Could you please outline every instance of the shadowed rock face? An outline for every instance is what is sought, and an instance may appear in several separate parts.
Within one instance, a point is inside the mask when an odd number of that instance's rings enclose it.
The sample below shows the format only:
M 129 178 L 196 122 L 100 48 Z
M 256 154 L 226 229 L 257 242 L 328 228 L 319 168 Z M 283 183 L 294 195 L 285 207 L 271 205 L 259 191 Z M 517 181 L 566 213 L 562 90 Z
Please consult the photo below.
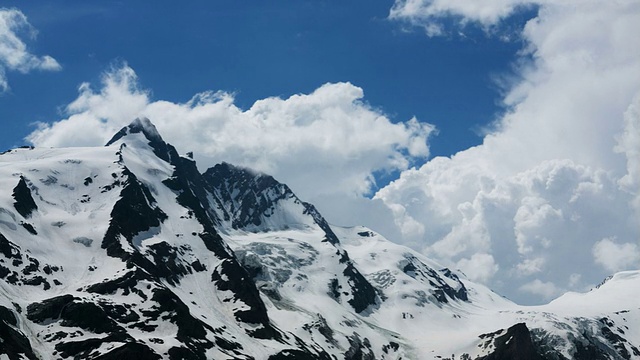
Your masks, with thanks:
M 222 163 L 208 169 L 203 175 L 209 190 L 226 206 L 220 207 L 221 215 L 225 221 L 230 221 L 233 229 L 243 229 L 252 225 L 261 226 L 263 217 L 268 217 L 272 209 L 281 200 L 293 198 L 293 193 L 287 186 L 276 181 L 273 177 L 261 174 L 226 163 Z
M 536 329 L 535 334 L 529 330 L 525 323 L 519 323 L 509 327 L 503 335 L 501 331 L 480 335 L 480 338 L 486 340 L 485 345 L 492 344 L 495 350 L 489 354 L 478 359 L 485 360 L 507 360 L 512 359 L 535 360 L 568 360 L 553 344 L 553 341 L 548 340 L 546 330 Z M 621 338 L 616 338 L 614 342 L 609 339 L 609 344 L 602 342 L 602 338 L 607 338 L 611 332 L 604 321 L 605 326 L 598 332 L 590 335 L 587 330 L 579 334 L 569 336 L 574 347 L 570 359 L 575 360 L 590 360 L 631 359 L 631 355 L 621 343 L 627 341 Z M 631 345 L 631 349 L 636 349 L 635 356 L 640 356 L 640 351 Z
M 209 205 L 210 209 L 220 217 L 222 221 L 230 222 L 233 229 L 250 229 L 260 225 L 288 202 L 298 205 L 302 216 L 309 217 L 309 223 L 314 223 L 325 233 L 323 241 L 333 246 L 330 251 L 336 251 L 343 268 L 342 273 L 348 280 L 350 289 L 342 289 L 349 290 L 353 297 L 347 301 L 357 313 L 361 313 L 371 306 L 375 306 L 380 299 L 375 289 L 354 265 L 346 251 L 341 249 L 339 239 L 326 221 L 313 205 L 300 200 L 287 185 L 280 183 L 271 176 L 255 172 L 249 169 L 239 167 L 226 163 L 221 163 L 207 170 L 203 175 L 207 188 L 215 202 Z M 328 285 L 333 300 L 339 301 L 342 293 L 337 290 L 337 279 L 333 279 Z M 281 224 L 284 229 L 287 224 Z M 213 211 L 216 206 L 218 210 Z
M 19 181 L 17 185 L 13 190 L 13 197 L 15 200 L 14 206 L 17 211 L 25 218 L 30 217 L 32 212 L 37 210 L 38 208 L 32 196 L 31 191 L 27 185 L 25 178 L 21 176 Z
M 479 359 L 486 360 L 511 360 L 515 359 L 526 360 L 542 360 L 546 359 L 540 356 L 532 340 L 530 332 L 525 323 L 518 323 L 507 329 L 506 333 L 497 337 L 493 340 L 495 348 L 494 352 Z M 495 334 L 488 334 L 488 338 Z
M 300 205 L 304 215 L 308 215 L 325 233 L 325 240 L 332 244 L 338 244 L 339 240 L 327 222 L 313 205 L 300 200 L 287 185 L 279 182 L 271 176 L 226 163 L 221 163 L 207 170 L 203 175 L 208 190 L 215 195 L 216 203 L 210 206 L 219 205 L 219 216 L 225 221 L 230 221 L 233 229 L 246 229 L 252 226 L 261 226 L 264 220 L 272 215 L 277 207 L 282 206 L 283 202 L 290 201 Z
M 0 355 L 5 355 L 9 357 L 9 359 L 20 359 L 25 357 L 30 360 L 38 359 L 34 353 L 28 338 L 16 328 L 18 324 L 18 320 L 12 310 L 3 306 L 0 306 L 0 338 L 2 341 L 0 344 Z
M 193 213 L 204 229 L 198 235 L 208 249 L 223 261 L 211 274 L 212 286 L 217 286 L 219 290 L 233 292 L 235 301 L 242 301 L 248 309 L 241 308 L 234 312 L 236 319 L 241 322 L 260 325 L 262 329 L 251 332 L 255 337 L 279 339 L 279 333 L 271 324 L 264 304 L 255 285 L 246 271 L 239 263 L 233 253 L 224 242 L 215 228 L 215 221 L 206 210 L 208 206 L 203 179 L 192 160 L 180 157 L 174 147 L 164 142 L 153 125 L 146 119 L 137 119 L 130 125 L 122 129 L 108 144 L 121 140 L 126 142 L 127 135 L 141 133 L 146 137 L 156 156 L 174 165 L 174 172 L 170 178 L 163 181 L 164 185 L 177 194 L 176 202 Z M 177 284 L 184 275 L 205 270 L 198 262 L 184 264 L 179 261 L 180 250 L 164 243 L 150 245 L 152 261 L 138 253 L 129 254 L 120 247 L 119 235 L 124 236 L 129 242 L 137 234 L 158 226 L 169 217 L 160 209 L 148 188 L 138 180 L 126 167 L 122 174 L 126 177 L 120 199 L 113 210 L 111 223 L 102 245 L 111 256 L 121 257 L 132 265 L 143 269 L 154 278 L 163 279 L 173 285 Z M 190 323 L 183 320 L 182 327 Z M 168 298 L 166 293 L 162 293 L 164 299 Z M 178 315 L 185 314 L 182 310 Z
M 430 293 L 439 303 L 447 303 L 451 300 L 469 301 L 468 296 L 467 289 L 457 276 L 448 269 L 444 269 L 437 271 L 424 264 L 418 259 L 410 254 L 406 254 L 404 259 L 398 265 L 404 273 L 414 278 L 419 278 L 431 285 Z M 445 281 L 445 277 L 451 279 L 455 284 L 455 288 L 450 285 Z
M 102 248 L 106 249 L 108 255 L 121 258 L 126 261 L 129 257 L 128 254 L 122 247 L 120 243 L 120 236 L 122 236 L 131 244 L 133 237 L 139 233 L 160 225 L 168 217 L 160 208 L 155 205 L 156 201 L 148 189 L 142 184 L 138 180 L 135 175 L 125 168 L 123 172 L 124 182 L 124 186 L 120 194 L 120 200 L 117 201 L 111 213 L 111 219 L 109 228 L 106 233 L 102 243 Z

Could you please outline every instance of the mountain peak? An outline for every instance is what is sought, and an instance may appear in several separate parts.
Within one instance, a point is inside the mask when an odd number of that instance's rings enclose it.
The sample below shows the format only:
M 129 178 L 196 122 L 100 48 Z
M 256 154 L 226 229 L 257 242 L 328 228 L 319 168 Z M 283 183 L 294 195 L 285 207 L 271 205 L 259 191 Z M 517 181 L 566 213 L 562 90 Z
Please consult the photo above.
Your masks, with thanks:
M 164 142 L 156 127 L 148 118 L 144 117 L 139 117 L 134 119 L 130 124 L 124 127 L 117 133 L 107 142 L 106 146 L 112 145 L 112 144 L 130 134 L 141 133 L 151 142 Z
M 143 134 L 147 141 L 147 144 L 152 148 L 154 153 L 160 158 L 171 163 L 173 159 L 177 159 L 179 156 L 174 147 L 164 141 L 154 124 L 147 117 L 138 117 L 129 124 L 116 133 L 105 146 L 109 146 L 119 141 L 125 142 L 125 139 L 133 134 Z

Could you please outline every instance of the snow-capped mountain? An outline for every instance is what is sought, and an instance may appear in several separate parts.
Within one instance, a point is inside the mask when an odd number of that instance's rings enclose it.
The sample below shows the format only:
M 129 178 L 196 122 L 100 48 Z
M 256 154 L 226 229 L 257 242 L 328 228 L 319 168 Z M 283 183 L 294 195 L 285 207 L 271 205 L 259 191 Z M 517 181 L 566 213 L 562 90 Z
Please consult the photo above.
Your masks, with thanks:
M 587 294 L 568 293 L 545 306 L 520 307 L 481 285 L 469 281 L 462 273 L 443 267 L 411 249 L 395 244 L 365 227 L 342 228 L 329 225 L 315 207 L 299 199 L 290 189 L 270 176 L 224 163 L 200 173 L 194 161 L 166 143 L 148 119 L 137 119 L 114 136 L 105 147 L 52 149 L 19 148 L 0 154 L 0 359 L 489 359 L 640 359 L 640 271 L 619 273 Z

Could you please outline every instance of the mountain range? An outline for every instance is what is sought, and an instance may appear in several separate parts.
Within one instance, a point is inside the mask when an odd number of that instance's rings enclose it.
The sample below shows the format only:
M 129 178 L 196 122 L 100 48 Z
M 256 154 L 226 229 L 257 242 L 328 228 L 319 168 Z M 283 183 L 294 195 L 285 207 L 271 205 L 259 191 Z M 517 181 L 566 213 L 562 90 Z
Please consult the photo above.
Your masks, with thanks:
M 17 148 L 0 154 L 0 359 L 266 359 L 640 359 L 640 271 L 619 272 L 588 293 L 568 293 L 543 306 L 520 306 L 469 279 L 459 271 L 446 267 L 365 227 L 339 227 L 329 224 L 314 206 L 299 199 L 288 186 L 265 174 L 223 162 L 201 173 L 189 152 L 185 157 L 163 139 L 150 120 L 140 117 L 114 135 L 105 147 L 69 148 Z

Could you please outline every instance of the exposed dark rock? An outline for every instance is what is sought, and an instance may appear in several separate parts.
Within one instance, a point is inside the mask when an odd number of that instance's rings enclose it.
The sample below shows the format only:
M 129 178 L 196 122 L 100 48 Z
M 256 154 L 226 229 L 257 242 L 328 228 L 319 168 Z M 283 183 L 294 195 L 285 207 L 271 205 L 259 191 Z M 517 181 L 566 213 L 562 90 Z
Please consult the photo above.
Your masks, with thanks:
M 0 233 L 0 254 L 4 255 L 5 258 L 10 259 L 21 259 L 22 257 L 19 247 L 12 242 L 7 239 L 4 235 Z
M 296 349 L 286 349 L 288 350 L 283 350 L 276 354 L 269 357 L 268 360 L 330 360 L 331 358 L 325 351 L 319 354 L 315 354 L 310 352 Z
M 218 257 L 222 259 L 228 259 L 232 260 L 237 263 L 235 259 L 232 254 L 233 253 L 224 242 L 218 233 L 213 230 L 213 232 L 207 231 L 198 234 L 198 235 L 204 243 L 207 249 L 212 252 Z
M 377 303 L 378 298 L 376 290 L 355 267 L 351 261 L 349 261 L 343 273 L 347 278 L 352 291 L 353 297 L 348 301 L 357 313 L 360 313 L 373 305 Z
M 34 277 L 27 279 L 23 279 L 23 283 L 26 285 L 36 286 L 43 285 L 43 289 L 48 291 L 51 287 L 49 283 L 46 279 L 41 276 L 34 276 Z
M 107 313 L 97 304 L 86 302 L 73 301 L 62 308 L 60 315 L 62 321 L 60 325 L 70 327 L 77 327 L 99 334 L 107 334 L 111 335 L 120 334 L 122 338 L 127 338 L 126 331 L 107 315 Z
M 357 332 L 352 335 L 347 337 L 350 345 L 349 349 L 344 354 L 346 360 L 375 360 L 375 354 L 371 348 L 371 344 L 367 338 L 361 339 Z
M 11 274 L 11 270 L 8 268 L 0 264 L 0 279 L 4 279 L 7 275 Z
M 468 301 L 468 296 L 467 289 L 457 276 L 448 269 L 444 269 L 440 270 L 444 276 L 457 282 L 457 289 L 454 288 L 445 281 L 438 272 L 423 263 L 414 256 L 410 254 L 405 254 L 405 259 L 398 264 L 400 269 L 406 274 L 423 282 L 428 283 L 432 286 L 431 294 L 441 303 L 448 303 L 450 299 L 455 300 Z
M 60 342 L 55 345 L 55 349 L 59 352 L 62 357 L 72 357 L 75 359 L 86 359 L 105 343 L 122 342 L 130 342 L 134 340 L 130 339 L 124 339 L 120 336 L 107 335 L 106 337 L 100 338 L 92 338 L 75 341 L 68 341 Z
M 507 329 L 506 333 L 494 338 L 493 342 L 495 349 L 491 354 L 479 358 L 479 360 L 510 360 L 514 359 L 525 360 L 543 360 L 544 358 L 540 356 L 533 342 L 528 327 L 523 323 L 518 323 Z M 492 338 L 500 332 L 482 335 L 481 338 Z
M 124 275 L 118 278 L 91 285 L 86 290 L 90 293 L 96 293 L 105 295 L 108 294 L 114 294 L 119 290 L 123 290 L 123 295 L 129 295 L 130 293 L 134 293 L 141 297 L 143 300 L 147 300 L 147 295 L 136 287 L 139 281 L 146 280 L 151 280 L 151 277 L 145 272 L 139 268 L 136 268 L 128 272 Z
M 251 286 L 243 286 L 242 283 L 247 283 L 250 278 L 248 272 L 233 259 L 224 259 L 213 272 L 211 279 L 219 290 L 225 291 L 228 290 L 232 291 L 236 300 L 240 300 L 250 308 L 238 310 L 234 313 L 237 320 L 242 322 L 259 325 L 263 327 L 252 332 L 251 335 L 258 338 L 271 339 L 280 339 L 281 335 L 270 323 L 265 306 L 255 285 Z
M 28 257 L 29 263 L 29 265 L 25 266 L 21 272 L 25 275 L 29 275 L 39 270 L 39 261 L 33 258 Z
M 60 270 L 60 268 L 54 265 L 53 266 L 49 265 L 45 265 L 42 269 L 42 272 L 43 270 L 45 274 L 50 275 L 59 270 Z
M 27 308 L 27 317 L 28 319 L 37 323 L 41 323 L 49 319 L 59 319 L 63 308 L 75 300 L 80 300 L 71 295 L 62 295 L 39 302 L 30 304 Z
M 178 284 L 180 278 L 192 272 L 191 267 L 187 266 L 181 262 L 179 255 L 180 255 L 180 250 L 164 242 L 160 242 L 150 246 L 148 251 L 153 258 L 155 264 L 154 271 L 154 275 L 166 279 L 169 284 L 174 285 Z
M 333 299 L 337 301 L 339 301 L 340 297 L 340 291 L 342 287 L 340 285 L 338 279 L 335 278 L 330 281 L 329 286 L 329 290 L 327 294 Z
M 302 205 L 304 214 L 310 215 L 317 224 L 326 234 L 325 240 L 333 244 L 338 244 L 339 240 L 326 221 L 313 205 L 300 201 L 287 185 L 280 183 L 271 176 L 226 163 L 220 163 L 209 169 L 202 175 L 207 184 L 207 190 L 214 195 L 216 202 L 210 206 L 218 208 L 222 215 L 224 221 L 231 221 L 231 226 L 236 229 L 245 229 L 262 225 L 263 219 L 268 218 L 273 214 L 280 201 L 289 200 Z
M 177 194 L 176 201 L 181 205 L 190 211 L 203 226 L 205 230 L 198 235 L 203 241 L 208 250 L 212 251 L 216 256 L 222 259 L 233 258 L 231 249 L 224 242 L 215 229 L 219 223 L 213 211 L 206 211 L 209 207 L 207 185 L 203 176 L 199 172 L 194 161 L 186 158 L 179 157 L 176 150 L 170 145 L 168 145 L 168 150 L 171 154 L 172 164 L 175 170 L 171 178 L 164 180 L 163 183 Z
M 176 339 L 186 346 L 185 350 L 174 350 L 178 352 L 188 351 L 192 357 L 187 358 L 205 358 L 205 351 L 215 345 L 207 339 L 207 330 L 214 332 L 213 328 L 200 320 L 193 317 L 190 312 L 188 306 L 183 303 L 181 299 L 168 289 L 160 288 L 155 289 L 151 300 L 156 303 L 151 310 L 143 311 L 144 316 L 153 320 L 160 318 L 167 320 L 175 324 L 178 328 Z
M 143 344 L 133 342 L 129 342 L 117 348 L 95 358 L 97 360 L 155 360 L 163 358 L 151 349 L 147 346 Z
M 8 283 L 14 285 L 18 283 L 19 277 L 18 273 L 15 271 L 11 271 L 8 269 L 0 265 L 0 275 L 4 275 L 0 277 L 4 277 L 4 278 Z
M 10 325 L 15 326 L 17 325 L 17 319 L 12 310 L 0 305 L 0 322 L 4 322 Z
M 41 324 L 51 321 L 59 321 L 61 326 L 68 327 L 76 327 L 95 334 L 106 334 L 106 337 L 92 338 L 76 341 L 70 341 L 58 342 L 54 348 L 64 357 L 86 358 L 104 343 L 121 342 L 131 342 L 135 340 L 113 319 L 124 320 L 132 320 L 132 315 L 113 305 L 88 302 L 82 300 L 71 295 L 64 295 L 31 304 L 27 307 L 27 319 Z M 135 346 L 131 349 L 139 348 Z M 130 348 L 126 347 L 123 351 Z
M 205 246 L 224 262 L 213 272 L 212 279 L 219 288 L 233 291 L 239 299 L 251 308 L 237 311 L 236 318 L 241 321 L 264 325 L 261 329 L 254 332 L 252 336 L 272 338 L 279 336 L 278 332 L 270 325 L 265 307 L 253 282 L 236 260 L 231 251 L 214 228 L 216 221 L 206 209 L 208 207 L 206 185 L 194 162 L 190 159 L 180 157 L 172 146 L 165 143 L 153 128 L 143 119 L 139 119 L 116 135 L 108 144 L 114 143 L 128 134 L 143 133 L 157 156 L 171 163 L 175 170 L 171 178 L 164 181 L 165 185 L 175 192 L 177 202 L 188 210 L 204 226 L 204 231 L 198 234 Z M 126 255 L 117 245 L 117 236 L 111 236 L 109 243 L 113 244 L 112 254 L 127 259 L 127 262 L 143 268 L 154 277 L 164 278 L 170 283 L 177 283 L 179 277 L 194 270 L 203 272 L 204 266 L 198 262 L 192 267 L 177 260 L 178 249 L 174 249 L 166 244 L 151 246 L 149 253 L 154 259 L 154 263 L 149 263 L 143 256 L 137 256 L 137 252 L 132 255 Z M 123 234 L 129 241 L 131 235 L 158 225 L 144 221 L 146 226 L 127 231 L 128 226 L 120 226 L 126 230 L 110 231 L 103 242 L 103 248 L 109 235 Z M 196 351 L 187 349 L 176 348 L 171 351 L 173 357 L 183 351 Z M 136 198 L 135 194 L 122 194 L 121 199 Z M 227 282 L 215 277 L 224 272 L 224 277 L 231 280 Z M 150 199 L 150 194 L 142 193 L 146 196 L 137 196 L 138 199 Z M 112 215 L 112 223 L 117 224 L 122 223 Z M 132 183 L 130 175 L 124 190 Z M 158 218 L 157 214 L 150 214 L 149 219 Z M 148 209 L 143 209 L 142 213 L 149 213 Z M 152 200 L 144 203 L 154 204 Z M 142 201 L 132 201 L 137 204 Z M 130 204 L 123 204 L 130 208 Z M 199 349 L 196 353 L 202 353 Z M 138 195 L 142 192 L 137 190 Z
M 292 201 L 301 205 L 303 209 L 303 214 L 311 217 L 325 235 L 323 240 L 337 247 L 335 252 L 340 256 L 339 262 L 345 265 L 343 274 L 347 277 L 353 296 L 348 302 L 357 312 L 361 312 L 370 306 L 376 304 L 379 298 L 375 289 L 355 267 L 349 258 L 347 252 L 339 248 L 339 240 L 329 225 L 313 205 L 300 201 L 287 185 L 281 183 L 270 176 L 226 163 L 216 165 L 205 172 L 203 176 L 207 183 L 209 192 L 219 201 L 211 206 L 217 206 L 222 213 L 223 220 L 230 221 L 233 228 L 238 229 L 251 229 L 262 224 L 263 220 L 271 216 L 281 201 Z M 252 278 L 256 278 L 262 269 L 258 267 L 246 267 Z M 335 290 L 329 290 L 332 297 L 337 300 L 339 296 Z
M 183 347 L 179 346 L 175 346 L 168 350 L 169 360 L 207 360 L 204 354 L 198 352 L 194 352 L 193 350 Z
M 208 169 L 203 175 L 210 192 L 226 206 L 218 206 L 223 213 L 224 220 L 231 221 L 231 226 L 236 229 L 241 229 L 251 225 L 258 226 L 262 224 L 262 217 L 270 217 L 274 205 L 281 199 L 291 198 L 293 194 L 287 186 L 279 183 L 271 176 L 263 175 L 247 169 L 234 166 L 227 163 L 222 163 Z
M 309 203 L 303 202 L 305 209 L 305 213 L 311 216 L 319 227 L 325 232 L 325 238 L 324 240 L 334 245 L 339 244 L 339 240 L 333 231 L 330 226 L 315 207 Z
M 37 235 L 38 234 L 34 227 L 30 224 L 25 222 L 21 222 L 20 225 L 30 233 L 33 235 Z
M 191 263 L 191 267 L 192 267 L 194 271 L 198 272 L 202 272 L 207 270 L 207 267 L 201 263 L 200 262 L 199 260 L 195 260 L 195 261 Z
M 385 354 L 389 354 L 391 352 L 397 352 L 399 349 L 399 344 L 395 342 L 392 341 L 388 343 L 390 344 L 383 345 L 383 351 Z
M 11 360 L 26 359 L 33 360 L 40 359 L 33 352 L 29 339 L 20 331 L 16 327 L 18 323 L 17 318 L 10 309 L 0 306 L 0 355 L 6 355 Z
M 218 223 L 206 212 L 206 201 L 207 195 L 205 189 L 206 184 L 201 174 L 199 173 L 195 164 L 192 160 L 177 157 L 173 163 L 175 169 L 172 177 L 163 181 L 166 186 L 177 193 L 177 202 L 184 207 L 191 210 L 197 219 L 207 227 L 212 227 Z
M 216 346 L 222 349 L 235 351 L 236 350 L 241 350 L 244 348 L 241 344 L 222 338 L 218 336 L 215 336 L 215 342 Z
M 18 212 L 25 218 L 30 217 L 33 211 L 37 210 L 38 208 L 32 196 L 31 191 L 28 186 L 23 176 L 21 176 L 19 181 L 17 185 L 13 190 L 13 197 L 15 201 L 14 206 Z
M 375 234 L 373 232 L 369 231 L 366 231 L 362 232 L 358 232 L 357 234 L 362 237 L 373 237 Z
M 140 316 L 134 311 L 130 309 L 123 305 L 118 304 L 101 302 L 100 306 L 107 315 L 111 318 L 116 320 L 120 323 L 126 324 L 140 320 Z
M 601 328 L 601 333 L 613 347 L 620 357 L 627 360 L 631 359 L 631 355 L 624 344 L 628 344 L 627 340 L 615 331 L 610 329 L 615 327 L 615 323 L 606 317 L 605 317 L 600 319 L 600 321 L 603 325 Z M 636 356 L 640 355 L 634 352 L 639 352 L 637 348 L 630 346 L 632 350 Z M 623 332 L 621 329 L 617 331 Z
M 89 302 L 85 302 L 71 295 L 63 295 L 39 302 L 30 304 L 27 308 L 27 318 L 37 323 L 43 323 L 48 320 L 61 320 L 61 325 L 68 327 L 78 327 L 98 334 L 103 333 L 109 334 L 113 336 L 119 334 L 121 338 L 127 338 L 126 331 L 107 315 L 103 308 L 96 304 Z
M 313 329 L 317 330 L 326 340 L 330 344 L 337 345 L 337 341 L 334 337 L 334 332 L 328 324 L 325 318 L 321 314 L 317 314 L 317 320 L 312 323 L 303 325 L 303 328 L 311 333 Z
M 167 217 L 167 216 L 159 207 L 155 206 L 156 201 L 149 190 L 125 167 L 123 175 L 126 179 L 124 187 L 120 194 L 120 198 L 113 207 L 111 214 L 111 221 L 102 243 L 102 248 L 106 249 L 109 256 L 118 257 L 124 260 L 128 259 L 129 255 L 122 247 L 120 243 L 120 236 L 124 236 L 130 244 L 135 235 L 139 233 L 160 225 Z

